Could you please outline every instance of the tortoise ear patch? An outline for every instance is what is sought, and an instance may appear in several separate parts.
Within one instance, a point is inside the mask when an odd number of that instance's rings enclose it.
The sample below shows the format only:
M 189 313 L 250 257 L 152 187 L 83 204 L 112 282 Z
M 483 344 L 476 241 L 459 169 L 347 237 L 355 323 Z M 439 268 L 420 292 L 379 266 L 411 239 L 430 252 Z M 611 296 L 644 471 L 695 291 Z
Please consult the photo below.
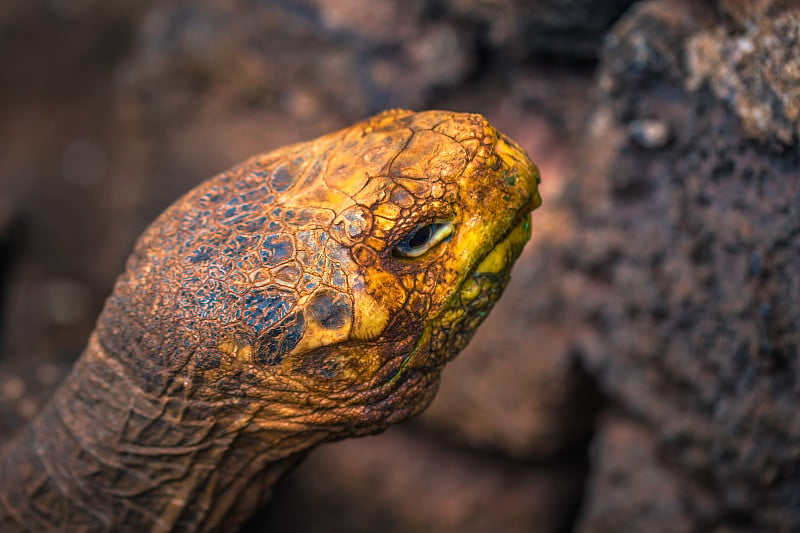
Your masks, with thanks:
M 332 330 L 336 330 L 340 329 L 349 323 L 352 311 L 350 300 L 344 294 L 333 291 L 327 290 L 319 292 L 313 296 L 306 310 L 309 318 L 325 329 Z

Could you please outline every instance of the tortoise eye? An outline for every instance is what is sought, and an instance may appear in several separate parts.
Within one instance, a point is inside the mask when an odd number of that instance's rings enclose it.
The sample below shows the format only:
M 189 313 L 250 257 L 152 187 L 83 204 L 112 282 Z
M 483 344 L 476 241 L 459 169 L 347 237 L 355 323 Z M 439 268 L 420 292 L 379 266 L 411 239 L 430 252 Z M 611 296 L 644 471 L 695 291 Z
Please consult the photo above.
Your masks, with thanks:
M 431 223 L 420 224 L 403 238 L 393 249 L 393 253 L 394 257 L 413 258 L 419 257 L 452 234 L 453 226 L 451 222 L 429 222 Z

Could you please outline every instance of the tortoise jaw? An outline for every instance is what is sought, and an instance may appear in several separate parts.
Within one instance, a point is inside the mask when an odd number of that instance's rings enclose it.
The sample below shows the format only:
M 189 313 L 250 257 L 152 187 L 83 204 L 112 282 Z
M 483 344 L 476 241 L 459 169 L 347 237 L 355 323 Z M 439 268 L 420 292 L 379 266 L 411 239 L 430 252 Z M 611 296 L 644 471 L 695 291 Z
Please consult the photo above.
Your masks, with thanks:
M 468 281 L 482 274 L 497 275 L 509 270 L 521 253 L 524 246 L 531 237 L 531 212 L 542 204 L 538 191 L 534 191 L 533 195 L 520 207 L 508 228 L 495 245 L 476 261 L 476 265 L 470 270 L 461 286 L 462 298 L 462 303 L 466 303 L 463 298 L 463 292 L 467 289 Z
M 501 239 L 484 255 L 468 273 L 444 310 L 436 317 L 442 327 L 434 327 L 420 338 L 412 352 L 403 359 L 400 368 L 391 380 L 393 383 L 404 371 L 421 370 L 426 372 L 433 368 L 438 368 L 454 358 L 468 342 L 479 325 L 499 298 L 508 281 L 511 268 L 531 235 L 531 210 L 539 206 L 538 192 L 520 208 L 512 223 Z
M 508 269 L 520 254 L 524 246 L 531 237 L 531 223 L 529 210 L 523 210 L 517 219 L 517 222 L 512 225 L 503 238 L 498 241 L 478 263 L 472 272 L 471 275 L 488 274 L 499 274 Z

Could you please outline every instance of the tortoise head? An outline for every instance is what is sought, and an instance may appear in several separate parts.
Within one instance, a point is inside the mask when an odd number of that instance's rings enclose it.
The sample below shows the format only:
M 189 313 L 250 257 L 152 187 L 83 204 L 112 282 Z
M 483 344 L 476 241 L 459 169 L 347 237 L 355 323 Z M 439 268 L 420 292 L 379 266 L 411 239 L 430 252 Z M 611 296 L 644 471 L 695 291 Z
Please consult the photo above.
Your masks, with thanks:
M 306 424 L 326 428 L 327 438 L 373 432 L 424 408 L 434 396 L 442 365 L 464 347 L 507 283 L 510 269 L 530 234 L 530 211 L 539 205 L 537 169 L 519 146 L 498 132 L 480 115 L 433 111 L 418 113 L 394 109 L 324 137 L 255 157 L 199 186 L 165 212 L 142 237 L 99 322 L 98 338 L 122 359 L 155 358 L 157 370 L 143 374 L 146 385 L 163 389 L 181 379 L 195 396 L 248 413 L 246 419 L 255 427 L 275 429 L 275 419 L 294 428 Z M 131 314 L 139 326 L 145 321 L 153 346 L 133 350 L 118 337 L 130 329 Z

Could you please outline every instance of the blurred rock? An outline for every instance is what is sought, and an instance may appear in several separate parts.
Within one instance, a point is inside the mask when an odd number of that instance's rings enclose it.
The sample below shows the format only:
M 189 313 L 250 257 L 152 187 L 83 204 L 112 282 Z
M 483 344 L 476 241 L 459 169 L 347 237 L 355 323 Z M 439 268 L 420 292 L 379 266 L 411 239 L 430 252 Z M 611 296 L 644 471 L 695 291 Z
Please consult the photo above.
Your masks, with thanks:
M 744 32 L 756 25 L 763 20 L 778 15 L 785 10 L 797 7 L 796 0 L 717 0 L 718 10 L 722 16 L 727 17 L 726 24 L 733 31 Z
M 92 312 L 90 291 L 82 284 L 74 280 L 63 279 L 49 280 L 41 286 L 39 295 L 41 308 L 47 320 L 54 324 L 67 326 L 93 318 L 87 316 Z
M 616 0 L 603 2 L 595 0 L 488 0 L 446 0 L 441 3 L 444 9 L 457 15 L 478 21 L 488 27 L 488 41 L 491 46 L 520 57 L 528 57 L 542 53 L 578 58 L 595 59 L 600 46 L 607 31 L 618 18 L 635 0 Z
M 522 465 L 437 444 L 434 440 L 394 427 L 381 436 L 350 440 L 324 446 L 316 450 L 278 487 L 275 499 L 263 513 L 252 520 L 244 531 L 303 531 L 309 533 L 371 533 L 377 531 L 392 533 L 409 533 L 422 531 L 476 533 L 496 530 L 511 533 L 554 533 L 564 531 L 572 516 L 574 503 L 581 489 L 582 467 L 574 464 Z
M 642 119 L 630 122 L 628 126 L 628 131 L 633 141 L 637 144 L 644 148 L 655 149 L 664 147 L 669 140 L 670 136 L 669 126 L 665 122 L 651 119 Z
M 764 142 L 774 142 L 794 146 L 800 139 L 800 19 L 796 6 L 790 10 L 788 2 L 762 2 L 751 3 L 749 10 L 733 11 L 738 15 L 737 19 L 746 28 L 742 31 L 734 31 L 724 26 L 716 26 L 693 37 L 687 47 L 688 76 L 686 82 L 691 91 L 703 85 L 710 87 L 716 97 L 728 103 L 742 122 L 748 136 Z M 768 6 L 776 8 L 767 11 Z M 755 17 L 748 20 L 747 15 Z
M 147 6 L 153 0 L 146 0 L 134 3 L 123 0 L 5 0 L 0 7 L 0 30 L 18 24 L 27 17 L 35 14 L 40 16 L 44 14 L 65 19 L 73 19 L 88 16 L 100 16 L 108 20 L 128 17 Z
M 106 247 L 108 253 L 123 257 L 139 231 L 176 197 L 203 179 L 251 155 L 343 127 L 375 111 L 391 106 L 423 107 L 433 90 L 458 84 L 471 72 L 474 65 L 468 39 L 458 25 L 431 21 L 423 11 L 423 0 L 401 3 L 391 2 L 328 2 L 321 0 L 291 3 L 239 0 L 231 2 L 160 2 L 148 11 L 137 32 L 130 56 L 118 70 L 116 78 L 115 139 L 112 160 L 112 181 L 107 207 L 115 240 Z
M 637 3 L 619 21 L 608 35 L 601 54 L 602 66 L 598 73 L 598 82 L 600 90 L 611 98 L 603 103 L 611 106 L 615 111 L 619 112 L 616 106 L 633 105 L 637 103 L 632 88 L 649 89 L 651 84 L 659 84 L 666 77 L 682 80 L 684 69 L 684 54 L 682 43 L 711 20 L 712 12 L 704 4 L 687 0 L 672 0 L 661 2 L 646 1 Z
M 2 29 L 8 24 L 19 18 L 24 9 L 31 3 L 25 0 L 9 0 L 0 4 L 0 29 Z
M 11 281 L 11 274 L 15 265 L 19 261 L 20 246 L 25 230 L 23 217 L 19 211 L 17 195 L 12 192 L 0 196 L 0 325 L 4 324 L 4 320 L 7 310 L 7 295 Z M 0 327 L 0 341 L 1 343 L 6 332 L 5 328 Z M 3 186 L 0 182 L 0 192 L 4 192 Z
M 36 358 L 13 355 L 4 359 L 0 365 L 0 446 L 13 436 L 18 429 L 37 413 L 39 409 L 48 399 L 54 385 L 65 377 L 71 365 L 70 361 L 61 354 L 54 354 L 49 361 L 41 362 Z
M 423 11 L 424 1 L 416 0 L 401 4 L 384 0 L 374 2 L 311 0 L 294 4 L 241 0 L 233 2 L 169 2 L 152 8 L 140 30 L 134 55 L 125 68 L 123 87 L 131 105 L 141 105 L 142 120 L 170 120 L 191 117 L 199 105 L 208 105 L 210 97 L 223 98 L 227 110 L 271 107 L 282 102 L 293 120 L 308 121 L 330 112 L 348 122 L 386 107 L 402 105 L 417 108 L 434 88 L 451 86 L 465 78 L 474 66 L 468 41 L 457 24 L 442 24 L 428 19 Z
M 709 500 L 708 495 L 692 490 L 686 491 L 682 485 L 685 481 L 668 466 L 661 464 L 658 455 L 658 447 L 649 428 L 635 423 L 616 413 L 610 413 L 601 418 L 592 451 L 593 467 L 591 482 L 586 488 L 588 504 L 582 509 L 581 516 L 575 529 L 579 533 L 615 533 L 621 531 L 646 531 L 650 533 L 689 533 L 698 530 L 692 515 Z
M 643 523 L 676 512 L 675 530 L 708 531 L 790 531 L 800 529 L 800 419 L 798 415 L 800 324 L 798 260 L 800 256 L 800 147 L 788 128 L 790 117 L 777 95 L 792 93 L 775 90 L 783 76 L 763 66 L 776 57 L 788 57 L 797 41 L 785 38 L 800 19 L 799 10 L 764 9 L 760 18 L 743 25 L 708 11 L 694 14 L 676 1 L 652 1 L 639 4 L 616 27 L 603 56 L 600 77 L 602 91 L 584 152 L 583 179 L 572 193 L 576 222 L 573 267 L 582 279 L 572 314 L 583 317 L 573 331 L 582 360 L 609 400 L 640 421 L 639 439 L 654 450 L 644 457 L 625 452 L 601 426 L 582 530 L 611 532 L 610 524 Z M 644 148 L 629 135 L 631 122 L 651 119 L 667 125 L 672 135 L 668 145 Z M 669 471 L 663 491 L 634 485 L 622 490 L 607 473 L 611 468 L 630 473 Z M 719 39 L 721 54 L 685 64 L 681 59 L 706 39 Z M 758 130 L 749 119 L 764 98 L 775 112 Z M 729 80 L 738 97 L 714 86 L 734 63 L 747 83 L 734 76 Z M 734 45 L 751 42 L 737 59 Z M 705 505 L 695 508 L 684 503 L 703 499 Z
M 0 366 L 19 357 L 32 364 L 40 357 L 71 360 L 83 347 L 98 310 L 122 262 L 122 258 L 102 256 L 105 229 L 109 227 L 103 214 L 108 157 L 111 68 L 125 52 L 131 28 L 148 2 L 131 2 L 87 0 L 9 0 L 0 6 L 0 134 L 0 212 L 10 205 L 22 224 L 13 253 L 13 268 L 4 260 L 9 252 L 5 242 L 0 243 L 0 304 L 4 308 L 0 347 Z M 49 320 L 41 308 L 40 290 L 48 279 L 69 278 L 80 281 L 90 290 L 87 317 L 66 327 Z
M 128 2 L 124 0 L 4 0 L 0 5 L 0 62 L 4 65 L 0 72 L 0 93 L 21 91 L 28 98 L 33 93 L 46 100 L 47 94 L 58 97 L 60 93 L 69 93 L 72 83 L 68 82 L 53 86 L 75 74 L 81 77 L 83 70 L 101 68 L 118 54 L 126 45 L 129 28 L 152 1 Z

